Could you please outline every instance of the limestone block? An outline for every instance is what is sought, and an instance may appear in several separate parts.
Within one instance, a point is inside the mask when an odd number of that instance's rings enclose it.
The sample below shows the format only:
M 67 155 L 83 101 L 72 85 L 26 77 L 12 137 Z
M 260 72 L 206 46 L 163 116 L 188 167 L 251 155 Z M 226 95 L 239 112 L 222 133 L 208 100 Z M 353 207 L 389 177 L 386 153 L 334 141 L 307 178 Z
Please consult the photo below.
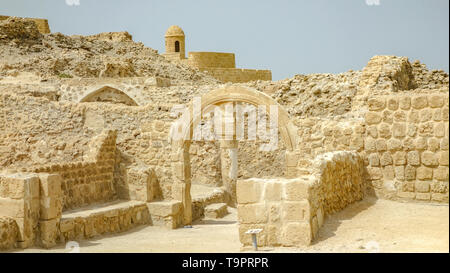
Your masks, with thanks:
M 447 137 L 443 138 L 442 137 L 440 144 L 440 149 L 443 150 L 448 151 L 449 149 L 449 138 Z
M 441 181 L 449 181 L 449 167 L 445 166 L 440 166 L 434 169 L 433 170 L 433 175 L 434 179 Z
M 22 198 L 30 199 L 39 197 L 39 180 L 37 176 L 33 174 L 14 173 L 16 174 L 0 175 L 1 185 L 0 193 L 0 197 L 7 197 L 15 199 L 24 199 Z
M 73 219 L 61 219 L 60 222 L 60 232 L 63 233 L 69 232 L 73 230 L 75 226 L 75 223 Z
M 411 106 L 411 98 L 408 96 L 403 96 L 399 97 L 399 107 L 403 110 L 409 110 Z
M 369 137 L 365 139 L 364 146 L 365 151 L 370 152 L 375 152 L 377 150 L 376 147 L 376 140 L 370 137 Z
M 258 224 L 267 223 L 268 221 L 268 213 L 265 205 L 261 203 L 262 204 L 238 204 L 237 209 L 239 222 L 241 223 L 248 224 Z
M 144 165 L 130 167 L 126 171 L 126 181 L 128 188 L 128 192 L 130 200 L 137 200 L 145 202 L 152 202 L 157 186 L 157 182 L 155 174 L 153 170 L 149 167 Z
M 262 189 L 264 182 L 264 181 L 256 179 L 249 179 L 245 180 L 238 180 L 236 186 L 237 202 L 240 204 L 255 203 L 260 201 L 262 193 Z
M 445 166 L 449 166 L 449 152 L 447 151 L 442 151 L 440 152 L 439 153 L 439 164 Z
M 292 201 L 301 201 L 305 199 L 309 199 L 311 195 L 309 181 L 301 179 L 291 179 L 293 180 L 289 180 L 284 183 L 285 191 L 285 200 Z
M 17 242 L 19 230 L 15 220 L 11 218 L 2 216 L 0 216 L 0 250 L 13 248 Z
M 63 205 L 61 197 L 45 196 L 41 196 L 40 201 L 40 219 L 45 220 L 47 220 L 56 218 L 61 217 Z
M 427 151 L 423 151 L 425 152 L 422 152 L 421 159 L 422 164 L 423 164 L 426 166 L 437 166 L 438 164 L 438 159 L 436 154 L 432 152 Z
M 420 122 L 419 111 L 415 110 L 411 110 L 408 115 L 408 122 L 413 123 L 418 123 Z
M 308 200 L 305 200 L 301 201 L 287 201 L 283 202 L 282 207 L 282 216 L 285 222 L 286 221 L 309 221 L 310 219 L 311 212 L 309 211 L 311 210 L 310 205 Z
M 287 223 L 283 226 L 282 230 L 281 241 L 283 246 L 307 246 L 311 244 L 312 238 L 312 229 L 310 223 L 306 222 L 293 222 Z
M 370 154 L 368 158 L 369 162 L 369 165 L 373 167 L 378 167 L 380 164 L 378 153 L 373 153 L 371 154 Z
M 405 137 L 406 133 L 406 124 L 404 123 L 394 123 L 392 127 L 393 135 L 393 136 L 397 138 L 401 138 Z
M 415 190 L 418 192 L 429 192 L 430 190 L 430 182 L 428 181 L 416 181 L 415 184 Z
M 288 152 L 286 152 L 286 165 L 290 167 L 294 167 L 297 166 L 298 162 L 298 156 L 300 156 L 296 153 Z
M 402 150 L 402 142 L 400 140 L 396 139 L 389 139 L 387 142 L 387 149 L 390 151 L 395 151 Z
M 182 209 L 182 204 L 180 201 L 170 200 L 172 201 L 167 201 L 153 202 L 147 203 L 147 205 L 150 215 L 162 216 L 163 217 L 176 215 L 180 213 Z
M 375 124 L 379 124 L 381 122 L 382 118 L 383 117 L 379 114 L 374 112 L 367 112 L 365 116 L 366 123 L 370 125 Z
M 374 97 L 376 98 L 371 98 L 367 101 L 369 109 L 369 110 L 374 111 L 380 111 L 384 109 L 386 105 L 385 98 L 383 97 Z
M 398 197 L 408 199 L 415 199 L 416 193 L 412 192 L 398 192 L 397 195 Z
M 445 125 L 443 122 L 439 122 L 441 123 L 437 123 L 434 128 L 434 136 L 438 137 L 441 138 L 439 137 L 444 137 L 445 135 L 446 130 Z
M 407 165 L 405 168 L 405 179 L 409 181 L 416 179 L 416 168 L 410 165 Z
M 414 124 L 408 124 L 407 131 L 407 136 L 411 137 L 415 137 L 417 132 L 417 126 Z
M 228 214 L 227 205 L 228 204 L 222 203 L 214 203 L 216 204 L 211 204 L 205 207 L 204 211 L 205 217 L 210 218 L 216 219 L 217 218 L 222 218 L 226 215 Z
M 443 202 L 448 203 L 449 201 L 449 195 L 448 193 L 444 194 L 440 193 L 432 193 L 431 196 L 431 200 L 439 202 Z
M 407 120 L 405 111 L 400 110 L 395 112 L 394 111 L 393 118 L 394 122 L 406 122 L 406 120 Z
M 387 108 L 390 110 L 394 111 L 398 109 L 399 105 L 398 99 L 395 97 L 390 97 L 389 99 L 388 97 L 387 104 Z
M 420 118 L 420 122 L 427 122 L 431 120 L 432 118 L 432 111 L 429 109 L 423 109 L 421 110 L 420 111 L 420 115 L 419 113 Z
M 50 196 L 54 197 L 58 197 L 62 195 L 62 191 L 61 187 L 62 179 L 60 175 L 56 174 L 41 173 L 39 174 L 40 184 L 40 195 L 43 196 L 50 197 Z
M 427 143 L 427 148 L 429 151 L 436 152 L 438 149 L 439 151 L 440 142 L 437 138 L 431 137 L 433 138 L 428 138 Z
M 393 163 L 392 157 L 390 153 L 388 152 L 384 152 L 386 153 L 383 153 L 380 159 L 380 163 L 382 167 L 383 166 L 392 165 Z
M 411 101 L 411 104 L 414 109 L 422 109 L 426 107 L 427 107 L 428 103 L 427 96 L 423 95 L 417 95 L 413 97 Z
M 382 138 L 388 139 L 392 136 L 391 129 L 389 125 L 385 123 L 383 123 L 379 125 L 378 130 L 379 136 Z
M 418 151 L 411 151 L 407 153 L 407 163 L 412 166 L 416 166 L 420 165 L 420 155 Z
M 385 166 L 383 169 L 383 178 L 386 180 L 390 181 L 394 179 L 395 175 L 394 171 L 394 167 L 392 166 Z
M 406 163 L 406 153 L 403 151 L 398 151 L 394 153 L 393 158 L 394 165 L 398 166 L 401 165 L 405 165 Z
M 422 166 L 417 168 L 417 174 L 416 172 L 417 179 L 422 180 L 431 180 L 432 178 L 432 168 L 429 168 L 427 167 Z
M 405 179 L 405 167 L 403 166 L 395 166 L 394 170 L 395 176 L 396 179 L 400 181 L 406 180 Z
M 383 176 L 381 168 L 377 167 L 368 167 L 367 170 L 369 176 L 371 180 L 377 180 L 382 178 Z
M 282 195 L 282 184 L 277 182 L 266 182 L 264 188 L 264 195 L 263 200 L 268 201 L 281 201 Z
M 443 106 L 444 104 L 444 98 L 442 96 L 438 95 L 433 95 L 428 98 L 428 102 L 430 106 L 430 107 L 435 108 L 439 108 Z
M 377 139 L 376 142 L 377 151 L 382 152 L 382 151 L 386 151 L 387 149 L 387 144 L 385 139 Z
M 58 227 L 58 223 L 59 219 L 50 219 L 52 220 L 47 220 L 39 221 L 40 239 L 40 245 L 46 248 L 49 248 L 56 245 L 58 236 L 59 236 Z
M 367 132 L 368 136 L 372 136 L 371 137 L 376 139 L 378 136 L 377 127 L 372 125 L 373 126 L 369 126 L 367 129 Z
M 429 193 L 422 193 L 418 192 L 417 194 L 416 192 L 415 198 L 418 200 L 422 200 L 427 201 L 431 199 L 431 194 Z

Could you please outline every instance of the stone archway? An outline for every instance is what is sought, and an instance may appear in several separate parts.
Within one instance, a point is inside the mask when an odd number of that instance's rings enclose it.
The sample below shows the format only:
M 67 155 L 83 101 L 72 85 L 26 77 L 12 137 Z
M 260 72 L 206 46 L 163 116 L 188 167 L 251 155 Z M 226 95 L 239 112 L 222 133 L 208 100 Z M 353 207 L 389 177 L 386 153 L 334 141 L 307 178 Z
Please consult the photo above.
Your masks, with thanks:
M 257 106 L 261 105 L 268 106 L 276 106 L 278 111 L 278 128 L 281 138 L 285 145 L 288 152 L 292 152 L 296 150 L 296 131 L 285 109 L 281 106 L 273 99 L 267 95 L 254 89 L 240 86 L 230 86 L 223 88 L 214 90 L 204 94 L 201 98 L 201 105 L 200 109 L 202 113 L 209 111 L 211 107 L 230 102 L 245 103 Z M 182 202 L 183 206 L 184 222 L 185 226 L 192 223 L 192 201 L 190 192 L 191 184 L 191 170 L 189 149 L 194 128 L 201 122 L 201 117 L 194 117 L 190 115 L 189 120 L 182 125 L 185 136 L 179 140 L 172 141 L 172 175 L 173 179 L 172 190 L 172 198 Z M 188 106 L 188 111 L 193 114 L 194 108 L 192 100 Z M 291 169 L 296 168 L 296 166 L 287 165 L 287 172 Z
M 130 106 L 138 106 L 137 102 L 132 98 L 124 92 L 116 88 L 108 86 L 104 86 L 87 93 L 79 102 L 106 102 L 113 103 L 122 104 Z

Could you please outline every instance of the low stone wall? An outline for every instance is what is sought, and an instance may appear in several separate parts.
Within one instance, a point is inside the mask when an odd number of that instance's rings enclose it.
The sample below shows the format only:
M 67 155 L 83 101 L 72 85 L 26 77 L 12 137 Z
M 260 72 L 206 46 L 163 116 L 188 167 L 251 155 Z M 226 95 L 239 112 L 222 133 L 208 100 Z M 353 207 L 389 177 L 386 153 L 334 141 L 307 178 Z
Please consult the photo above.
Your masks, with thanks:
M 95 236 L 103 234 L 123 232 L 139 225 L 145 224 L 149 224 L 151 219 L 146 204 L 142 202 L 132 201 L 113 205 L 108 205 L 104 210 L 100 209 L 91 212 L 91 213 L 83 211 L 64 214 L 57 228 L 52 232 L 50 233 L 54 241 L 65 242 L 73 240 L 91 238 Z
M 336 212 L 354 202 L 362 199 L 364 190 L 364 164 L 362 158 L 355 152 L 333 152 L 324 154 L 316 158 L 311 164 L 313 170 L 311 175 L 306 175 L 291 179 L 278 178 L 272 179 L 261 179 L 253 178 L 245 180 L 238 180 L 237 185 L 238 218 L 239 224 L 239 235 L 241 243 L 245 246 L 251 245 L 251 236 L 245 233 L 248 229 L 261 228 L 262 232 L 258 234 L 258 246 L 300 246 L 309 245 L 318 234 L 319 229 L 323 224 L 325 216 Z
M 366 114 L 365 119 L 367 126 L 364 150 L 367 156 L 368 176 L 376 193 L 383 198 L 432 201 L 439 202 L 448 202 L 449 192 L 449 152 L 449 94 L 435 93 L 430 94 L 385 96 L 372 97 L 368 101 L 369 110 Z
M 37 168 L 25 169 L 24 171 L 36 173 L 49 173 L 58 174 L 62 177 L 63 207 L 64 210 L 83 206 L 95 203 L 105 202 L 116 198 L 116 193 L 113 176 L 114 176 L 115 152 L 116 131 L 106 130 L 91 140 L 89 153 L 85 155 L 85 161 L 62 164 L 56 164 L 46 165 Z

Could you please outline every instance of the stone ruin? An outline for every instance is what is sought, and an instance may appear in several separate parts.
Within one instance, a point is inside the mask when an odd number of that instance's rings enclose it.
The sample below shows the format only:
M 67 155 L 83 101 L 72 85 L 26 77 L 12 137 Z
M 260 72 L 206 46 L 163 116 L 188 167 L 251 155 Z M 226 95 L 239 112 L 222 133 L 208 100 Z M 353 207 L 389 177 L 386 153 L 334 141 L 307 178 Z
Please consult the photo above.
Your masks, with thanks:
M 0 249 L 29 247 L 34 245 L 49 248 L 59 243 L 129 230 L 139 225 L 158 225 L 173 229 L 194 223 L 203 217 L 223 217 L 228 206 L 237 208 L 240 240 L 244 246 L 251 245 L 251 238 L 245 231 L 260 227 L 259 246 L 302 246 L 311 244 L 328 216 L 367 196 L 401 201 L 449 203 L 449 97 L 448 74 L 442 71 L 431 71 L 418 61 L 410 62 L 406 57 L 374 56 L 362 70 L 335 74 L 298 75 L 281 81 L 256 80 L 237 83 L 218 79 L 212 73 L 189 64 L 161 56 L 156 51 L 134 42 L 128 33 L 103 33 L 91 36 L 66 36 L 59 33 L 41 33 L 33 20 L 5 17 L 0 22 L 0 237 Z M 195 139 L 196 128 L 204 128 L 208 121 L 193 115 L 184 120 L 172 110 L 183 106 L 189 111 L 194 112 L 196 97 L 202 100 L 197 110 L 205 113 L 213 109 L 225 109 L 227 105 L 263 107 L 277 113 L 276 148 L 261 151 L 260 146 L 268 143 L 266 138 L 237 139 L 238 115 L 222 121 L 232 127 L 230 138 L 225 137 L 227 131 L 212 139 Z M 250 107 L 243 121 L 244 135 L 250 135 L 252 129 L 248 122 L 257 109 Z M 175 124 L 182 126 L 183 138 L 176 140 L 171 138 Z M 203 195 L 194 195 L 200 187 L 214 189 Z M 258 125 L 263 119 L 256 115 Z

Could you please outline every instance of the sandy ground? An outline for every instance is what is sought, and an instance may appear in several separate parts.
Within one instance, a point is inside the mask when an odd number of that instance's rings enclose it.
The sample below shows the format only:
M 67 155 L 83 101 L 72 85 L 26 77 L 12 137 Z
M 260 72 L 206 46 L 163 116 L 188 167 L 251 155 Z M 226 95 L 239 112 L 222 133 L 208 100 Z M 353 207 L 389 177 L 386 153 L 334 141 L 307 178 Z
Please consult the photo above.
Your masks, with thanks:
M 303 248 L 263 248 L 258 251 L 265 252 L 449 252 L 449 205 L 438 205 L 418 203 L 402 203 L 384 200 L 368 199 L 349 206 L 344 210 L 327 218 L 319 233 L 318 237 L 311 246 Z M 230 209 L 231 213 L 224 218 L 216 220 L 202 220 L 194 223 L 193 228 L 181 228 L 174 230 L 169 230 L 159 227 L 149 226 L 137 228 L 124 233 L 104 236 L 78 242 L 80 247 L 80 252 L 232 252 L 249 251 L 241 248 L 238 236 L 236 217 L 236 210 Z M 65 245 L 60 245 L 49 250 L 33 248 L 18 250 L 14 252 L 71 252 Z

